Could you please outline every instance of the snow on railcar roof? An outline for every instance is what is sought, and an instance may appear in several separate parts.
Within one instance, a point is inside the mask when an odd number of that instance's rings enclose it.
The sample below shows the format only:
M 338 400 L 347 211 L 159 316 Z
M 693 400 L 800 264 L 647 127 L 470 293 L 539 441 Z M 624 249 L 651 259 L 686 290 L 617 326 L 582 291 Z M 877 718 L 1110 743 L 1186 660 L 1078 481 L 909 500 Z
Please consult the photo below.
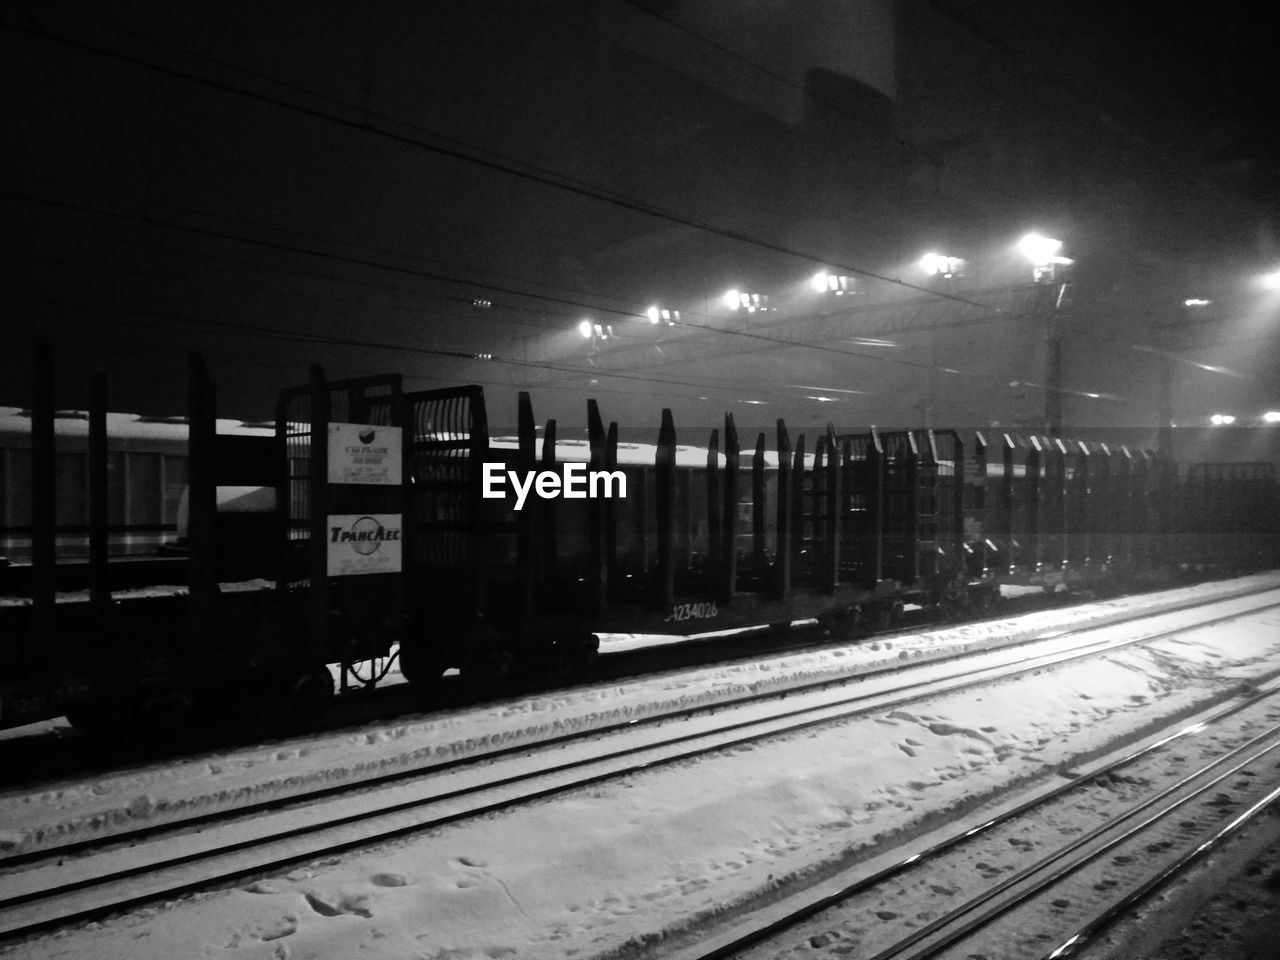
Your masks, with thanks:
M 107 412 L 106 419 L 108 436 L 113 443 L 136 441 L 166 441 L 185 444 L 188 436 L 188 422 L 186 416 L 155 417 L 131 413 Z M 0 406 L 0 438 L 22 438 L 25 443 L 31 432 L 32 413 L 30 409 L 13 406 Z M 84 410 L 55 410 L 54 423 L 55 437 L 87 438 L 89 433 L 89 412 Z M 275 426 L 262 422 L 251 423 L 231 418 L 218 418 L 215 422 L 216 433 L 225 435 L 273 436 Z
M 657 447 L 654 443 L 620 442 L 617 446 L 617 457 L 619 466 L 651 466 L 656 462 Z M 556 462 L 588 462 L 590 458 L 590 442 L 582 439 L 557 439 L 555 447 Z M 676 447 L 676 467 L 706 467 L 707 447 L 679 444 Z M 518 438 L 509 435 L 493 437 L 490 441 L 490 449 L 506 451 L 518 449 Z M 778 461 L 776 450 L 765 452 L 765 469 L 776 470 Z M 744 450 L 740 455 L 740 469 L 748 469 L 754 454 L 753 450 Z M 535 440 L 535 457 L 541 459 L 545 443 L 540 437 Z M 726 456 L 722 451 L 717 453 L 717 464 L 722 469 L 726 463 Z M 812 454 L 806 454 L 806 464 L 812 464 Z

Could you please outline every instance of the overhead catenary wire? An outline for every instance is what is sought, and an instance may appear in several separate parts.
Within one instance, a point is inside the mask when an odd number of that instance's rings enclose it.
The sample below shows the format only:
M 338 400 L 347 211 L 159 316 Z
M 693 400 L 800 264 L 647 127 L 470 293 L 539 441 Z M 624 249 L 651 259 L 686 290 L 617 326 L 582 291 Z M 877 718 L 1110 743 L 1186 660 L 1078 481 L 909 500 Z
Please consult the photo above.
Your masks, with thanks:
M 939 291 L 856 265 L 824 257 L 666 210 L 644 201 L 571 180 L 558 173 L 503 157 L 499 159 L 479 155 L 473 146 L 444 145 L 379 127 L 370 118 L 359 120 L 340 116 L 318 108 L 296 103 L 239 85 L 202 76 L 193 72 L 33 28 L 14 24 L 3 24 L 4 29 L 220 91 L 474 165 L 506 174 L 554 189 L 804 261 L 828 265 L 840 271 L 972 306 L 987 308 L 991 306 L 957 295 Z
M 476 155 L 482 148 L 449 138 L 451 149 L 378 127 L 370 120 L 375 115 L 366 110 L 366 120 L 361 122 L 214 79 L 38 30 L 8 25 L 11 29 L 180 78 L 372 133 L 553 187 L 786 255 L 821 262 L 817 256 L 658 208 L 646 202 L 604 191 L 590 184 L 489 151 L 483 151 L 487 156 Z M 497 290 L 510 296 L 543 300 L 550 303 L 626 317 L 635 316 L 631 312 L 584 301 L 552 297 L 524 290 L 424 271 L 412 271 L 389 264 L 294 247 L 295 251 L 347 260 L 353 264 L 416 274 L 439 281 Z M 821 349 L 823 353 L 840 355 L 926 370 L 937 369 L 935 364 L 799 342 L 795 338 L 775 337 L 765 333 L 688 320 L 682 326 L 720 336 L 741 337 L 774 346 Z M 850 264 L 833 263 L 834 268 L 925 293 L 930 297 L 990 310 L 992 318 L 999 318 L 999 308 L 965 297 L 909 282 Z M 301 86 L 259 74 L 260 79 L 283 84 L 308 95 L 324 97 Z M 217 231 L 219 237 L 253 243 L 271 243 Z M 615 377 L 616 372 L 583 368 L 577 372 Z M 200 229 L 153 219 L 153 223 L 175 229 Z M 330 102 L 354 110 L 358 106 L 335 98 L 327 98 Z M 383 121 L 405 125 L 403 120 L 377 115 Z M 439 133 L 413 128 L 423 135 L 440 138 Z M 39 202 L 51 202 L 46 199 L 17 196 Z M 97 210 L 111 216 L 121 216 L 118 212 Z M 968 319 L 965 324 L 988 321 Z M 526 309 L 509 304 L 507 309 Z M 279 229 L 258 224 L 261 229 Z M 289 249 L 288 245 L 277 245 L 279 249 Z
M 185 224 L 176 224 L 155 218 L 92 207 L 87 205 L 0 191 L 0 197 L 42 204 L 53 207 L 88 212 L 136 223 L 140 223 L 288 252 L 301 253 L 355 265 L 491 289 L 516 296 L 523 296 L 612 313 L 620 317 L 635 319 L 635 314 L 507 288 L 480 285 L 470 281 L 462 281 L 429 272 L 265 239 L 245 237 L 233 233 Z M 931 363 L 835 348 L 829 345 L 808 344 L 791 339 L 739 329 L 722 327 L 712 324 L 684 321 L 683 326 L 790 348 L 817 350 L 828 355 L 839 355 L 925 370 L 934 369 Z M 987 305 L 949 295 L 935 294 L 946 299 L 961 301 L 985 310 L 990 309 Z M 359 340 L 352 340 L 351 347 L 360 345 Z M 994 375 L 970 374 L 986 378 Z M 917 288 L 933 295 L 927 288 Z

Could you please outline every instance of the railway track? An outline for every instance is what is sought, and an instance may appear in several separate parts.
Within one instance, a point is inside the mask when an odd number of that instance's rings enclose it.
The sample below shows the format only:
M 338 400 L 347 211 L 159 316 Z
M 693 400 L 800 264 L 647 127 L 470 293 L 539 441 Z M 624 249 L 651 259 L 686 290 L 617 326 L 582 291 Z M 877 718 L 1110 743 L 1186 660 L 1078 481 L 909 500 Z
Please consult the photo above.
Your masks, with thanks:
M 10 938 L 192 891 L 534 800 L 659 765 L 888 708 L 930 696 L 1042 669 L 1189 630 L 1184 609 L 1143 619 L 1143 630 L 1133 631 L 1131 623 L 1111 624 L 1018 642 L 1018 647 L 1039 643 L 1010 661 L 1007 649 L 927 664 L 933 675 L 902 683 L 902 668 L 812 683 L 800 688 L 736 697 L 704 707 L 549 738 L 537 744 L 504 748 L 464 761 L 429 764 L 382 777 L 87 842 L 68 844 L 0 860 L 0 936 Z M 1225 622 L 1280 605 L 1280 590 L 1206 604 L 1196 625 Z
M 1280 751 L 1280 682 L 1274 678 L 1259 692 L 1117 758 L 1102 763 L 983 822 L 958 831 L 870 873 L 857 866 L 811 890 L 780 901 L 686 947 L 663 950 L 669 960 L 785 960 L 792 957 L 855 956 L 879 960 L 922 960 L 943 955 L 987 958 L 1067 957 L 1075 955 L 1108 925 L 1190 867 L 1221 842 L 1280 799 L 1274 775 Z M 1199 763 L 1189 761 L 1193 737 L 1202 754 Z

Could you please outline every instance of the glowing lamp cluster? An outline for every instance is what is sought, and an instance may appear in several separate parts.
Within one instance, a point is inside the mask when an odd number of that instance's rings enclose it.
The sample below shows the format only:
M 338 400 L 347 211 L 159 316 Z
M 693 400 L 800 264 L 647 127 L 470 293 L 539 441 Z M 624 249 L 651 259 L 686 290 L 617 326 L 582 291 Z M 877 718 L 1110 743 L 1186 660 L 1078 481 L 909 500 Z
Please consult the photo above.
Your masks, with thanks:
M 949 279 L 961 273 L 963 265 L 963 259 L 932 252 L 926 254 L 919 262 L 920 267 L 929 276 L 939 276 L 945 279 Z
M 729 310 L 743 310 L 748 313 L 763 312 L 769 309 L 767 296 L 756 293 L 748 293 L 742 292 L 735 288 L 728 291 L 722 296 L 722 304 Z
M 1052 282 L 1055 278 L 1056 267 L 1068 265 L 1074 262 L 1069 258 L 1062 256 L 1062 241 L 1046 237 L 1037 233 L 1028 233 L 1018 243 L 1018 249 L 1033 265 L 1033 278 L 1035 282 Z
M 660 324 L 673 325 L 680 322 L 681 319 L 679 310 L 671 310 L 655 306 L 651 306 L 646 310 L 645 315 L 649 319 L 650 323 L 656 325 Z
M 823 270 L 811 277 L 810 285 L 816 292 L 833 294 L 837 296 L 853 294 L 857 292 L 855 282 L 855 278 L 836 274 Z
M 583 319 L 578 326 L 578 331 L 584 339 L 606 340 L 614 336 L 612 325 L 595 322 L 588 319 Z

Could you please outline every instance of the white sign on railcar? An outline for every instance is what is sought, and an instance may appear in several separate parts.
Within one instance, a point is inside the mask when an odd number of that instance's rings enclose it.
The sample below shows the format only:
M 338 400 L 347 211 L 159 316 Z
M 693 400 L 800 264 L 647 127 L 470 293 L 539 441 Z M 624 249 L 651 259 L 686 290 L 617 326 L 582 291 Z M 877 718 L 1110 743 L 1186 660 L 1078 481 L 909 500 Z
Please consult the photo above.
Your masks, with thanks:
M 371 574 L 398 573 L 402 568 L 402 540 L 403 514 L 348 514 L 328 516 L 327 575 L 332 576 L 347 576 Z
M 401 428 L 395 427 L 331 422 L 329 426 L 328 449 L 328 482 L 332 484 L 364 484 L 397 485 L 402 482 L 402 451 Z

